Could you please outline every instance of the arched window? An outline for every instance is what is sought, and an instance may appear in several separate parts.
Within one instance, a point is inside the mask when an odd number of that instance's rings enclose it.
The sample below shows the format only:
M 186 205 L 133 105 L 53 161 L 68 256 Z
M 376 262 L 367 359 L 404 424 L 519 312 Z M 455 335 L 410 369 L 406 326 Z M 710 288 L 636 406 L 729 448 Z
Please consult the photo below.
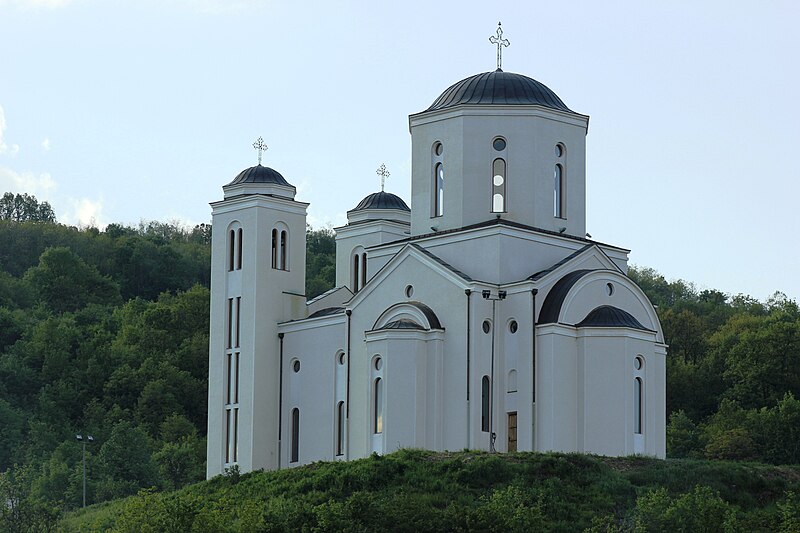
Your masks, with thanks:
M 374 415 L 373 432 L 376 434 L 380 434 L 383 430 L 383 401 L 382 380 L 380 377 L 375 379 L 374 384 Z
M 566 218 L 566 184 L 565 161 L 565 147 L 561 144 L 556 144 L 555 149 L 556 163 L 554 169 L 554 216 L 558 218 Z
M 291 457 L 290 462 L 298 462 L 299 458 L 299 408 L 294 408 L 291 412 Z
M 287 230 L 280 231 L 280 252 L 279 250 L 280 262 L 279 260 L 281 270 L 288 270 L 288 258 L 287 260 L 288 252 L 288 239 Z
M 481 431 L 486 432 L 490 431 L 489 417 L 490 403 L 490 380 L 488 376 L 483 376 L 482 380 L 481 395 Z
M 343 455 L 344 445 L 344 401 L 338 401 L 336 409 L 336 455 L 339 456 Z
M 634 386 L 634 434 L 643 434 L 644 417 L 643 400 L 643 382 L 641 378 L 637 377 L 636 376 Z
M 360 262 L 360 255 L 356 253 L 353 257 L 353 293 L 357 292 L 360 288 L 359 284 L 360 278 L 359 270 Z
M 229 232 L 229 250 L 228 271 L 234 271 L 235 243 L 235 232 L 232 228 Z
M 434 216 L 443 216 L 444 189 L 444 172 L 442 163 L 437 163 L 435 170 L 435 181 L 434 204 Z
M 278 232 L 277 228 L 272 230 L 271 251 L 271 265 L 273 269 L 278 269 Z
M 506 163 L 504 159 L 498 158 L 493 161 L 492 194 L 492 212 L 497 213 L 505 212 L 506 182 Z
M 242 239 L 243 235 L 243 230 L 239 227 L 237 234 L 237 264 L 236 268 L 241 270 L 242 266 L 243 243 Z
M 507 387 L 507 392 L 511 393 L 513 392 L 517 392 L 517 372 L 514 368 L 508 372 Z
M 367 279 L 367 256 L 364 252 L 361 257 L 361 287 L 365 286 Z

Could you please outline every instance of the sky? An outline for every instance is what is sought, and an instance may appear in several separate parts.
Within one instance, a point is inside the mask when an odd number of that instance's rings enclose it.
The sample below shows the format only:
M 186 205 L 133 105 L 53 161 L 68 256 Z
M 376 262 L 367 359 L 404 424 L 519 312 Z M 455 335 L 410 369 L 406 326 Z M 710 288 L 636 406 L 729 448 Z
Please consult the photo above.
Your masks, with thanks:
M 375 170 L 384 162 L 391 173 L 385 188 L 410 202 L 410 140 L 407 115 L 426 109 L 447 87 L 468 76 L 495 69 L 495 48 L 488 41 L 500 20 L 511 46 L 504 50 L 503 69 L 530 76 L 547 85 L 573 110 L 590 116 L 587 144 L 587 231 L 597 240 L 631 249 L 631 263 L 656 269 L 668 279 L 684 279 L 698 286 L 765 300 L 777 290 L 800 300 L 800 170 L 800 97 L 800 4 L 795 1 L 580 1 L 540 2 L 407 1 L 391 2 L 240 0 L 0 0 L 0 192 L 28 193 L 51 203 L 60 222 L 75 225 L 137 224 L 142 220 L 177 221 L 189 226 L 210 220 L 209 202 L 222 199 L 222 185 L 258 160 L 252 144 L 260 135 L 269 147 L 263 160 L 298 188 L 297 199 L 311 203 L 308 221 L 315 227 L 342 225 L 360 199 L 381 187 Z

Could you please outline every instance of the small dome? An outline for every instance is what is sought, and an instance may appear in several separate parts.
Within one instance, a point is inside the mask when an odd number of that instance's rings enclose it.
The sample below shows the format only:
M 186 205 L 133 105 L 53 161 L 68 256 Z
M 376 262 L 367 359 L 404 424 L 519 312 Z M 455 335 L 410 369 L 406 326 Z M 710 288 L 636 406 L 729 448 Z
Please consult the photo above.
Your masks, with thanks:
M 554 109 L 572 112 L 554 92 L 543 84 L 524 75 L 504 72 L 498 69 L 497 71 L 483 73 L 472 76 L 458 82 L 445 90 L 426 111 L 431 111 L 448 108 L 463 104 L 482 105 L 488 104 L 507 105 L 539 105 Z
M 351 212 L 372 209 L 395 209 L 410 212 L 410 208 L 399 196 L 382 191 L 371 194 L 364 198 Z
M 609 305 L 604 305 L 596 308 L 587 315 L 580 323 L 576 324 L 577 327 L 626 327 L 648 331 L 636 318 L 626 311 Z
M 259 164 L 246 169 L 239 173 L 227 186 L 249 183 L 268 184 L 273 184 L 291 187 L 281 174 L 271 168 Z

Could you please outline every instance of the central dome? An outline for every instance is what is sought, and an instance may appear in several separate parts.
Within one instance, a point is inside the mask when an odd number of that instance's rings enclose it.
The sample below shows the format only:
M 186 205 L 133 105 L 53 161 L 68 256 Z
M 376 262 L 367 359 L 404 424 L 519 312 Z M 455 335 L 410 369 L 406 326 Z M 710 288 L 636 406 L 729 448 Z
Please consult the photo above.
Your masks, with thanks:
M 471 76 L 454 84 L 442 93 L 426 111 L 431 111 L 453 107 L 463 104 L 480 105 L 488 104 L 507 105 L 538 105 L 563 111 L 572 112 L 555 93 L 543 84 L 529 77 L 519 74 L 504 72 L 498 69 L 497 71 L 483 73 Z
M 382 191 L 371 194 L 364 198 L 351 212 L 372 209 L 396 209 L 404 211 L 411 211 L 406 204 L 399 196 Z

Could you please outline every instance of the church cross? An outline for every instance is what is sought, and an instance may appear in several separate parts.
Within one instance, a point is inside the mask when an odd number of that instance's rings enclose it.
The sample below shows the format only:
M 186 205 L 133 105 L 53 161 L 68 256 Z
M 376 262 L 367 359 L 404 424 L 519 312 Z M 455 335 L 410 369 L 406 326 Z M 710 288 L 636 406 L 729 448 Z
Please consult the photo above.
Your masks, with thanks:
M 259 137 L 253 145 L 253 147 L 258 153 L 258 163 L 260 166 L 262 159 L 262 153 L 268 149 L 267 145 L 264 142 L 262 137 Z
M 390 172 L 387 170 L 386 165 L 382 163 L 380 167 L 377 169 L 376 174 L 381 176 L 381 191 L 384 192 L 385 184 L 385 179 L 390 176 Z
M 502 70 L 502 47 L 506 47 L 510 46 L 510 41 L 507 39 L 503 39 L 503 32 L 501 26 L 501 22 L 498 22 L 498 27 L 496 31 L 496 36 L 491 36 L 489 39 L 490 43 L 496 44 L 497 48 L 497 70 L 500 71 Z

